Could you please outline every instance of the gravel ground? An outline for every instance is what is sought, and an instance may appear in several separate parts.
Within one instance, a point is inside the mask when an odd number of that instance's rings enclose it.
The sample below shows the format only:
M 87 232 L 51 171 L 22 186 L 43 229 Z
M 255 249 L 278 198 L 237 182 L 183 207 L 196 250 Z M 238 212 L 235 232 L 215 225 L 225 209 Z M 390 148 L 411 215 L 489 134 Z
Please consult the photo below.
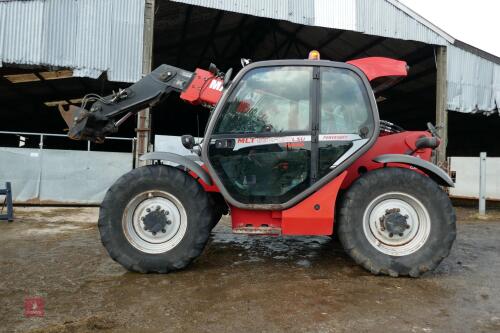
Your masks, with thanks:
M 359 268 L 344 253 L 337 242 L 327 237 L 257 237 L 231 234 L 228 220 L 223 220 L 214 231 L 212 238 L 203 255 L 185 271 L 167 275 L 143 275 L 128 272 L 109 258 L 100 242 L 96 224 L 97 208 L 26 208 L 16 207 L 17 220 L 13 223 L 0 222 L 0 332 L 87 332 L 91 331 L 118 332 L 425 332 L 500 332 L 500 212 L 492 212 L 487 219 L 478 219 L 470 209 L 458 208 L 458 238 L 451 254 L 436 271 L 418 279 L 376 277 Z M 25 298 L 42 297 L 45 305 L 43 317 L 24 317 Z

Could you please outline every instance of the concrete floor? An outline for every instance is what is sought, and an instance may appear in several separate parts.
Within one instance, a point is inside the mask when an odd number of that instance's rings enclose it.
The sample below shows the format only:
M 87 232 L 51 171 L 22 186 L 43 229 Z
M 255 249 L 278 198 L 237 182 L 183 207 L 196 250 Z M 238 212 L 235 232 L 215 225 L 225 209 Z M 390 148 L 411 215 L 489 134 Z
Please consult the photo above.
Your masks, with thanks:
M 144 275 L 126 272 L 121 266 L 110 259 L 100 243 L 96 224 L 97 208 L 16 208 L 17 221 L 10 224 L 0 222 L 0 332 L 86 332 L 90 331 L 119 332 L 406 332 L 500 332 L 500 213 L 494 213 L 486 220 L 477 220 L 470 209 L 458 208 L 458 238 L 451 254 L 436 271 L 418 279 L 399 279 L 373 276 L 357 266 L 345 255 L 337 242 L 325 237 L 263 238 L 232 235 L 227 220 L 220 223 L 202 257 L 184 271 L 167 275 Z M 24 318 L 24 298 L 41 295 L 45 302 L 45 316 L 40 318 Z

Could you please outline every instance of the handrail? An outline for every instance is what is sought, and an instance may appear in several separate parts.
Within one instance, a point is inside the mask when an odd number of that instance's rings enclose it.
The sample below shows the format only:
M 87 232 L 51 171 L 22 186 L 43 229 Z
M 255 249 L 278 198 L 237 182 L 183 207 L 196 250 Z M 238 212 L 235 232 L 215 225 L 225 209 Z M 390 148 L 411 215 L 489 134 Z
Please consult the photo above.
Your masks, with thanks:
M 62 137 L 67 137 L 67 135 L 65 134 L 53 134 L 49 133 L 29 132 L 22 132 L 4 131 L 0 131 L 0 134 L 4 134 L 21 135 L 34 135 L 39 136 L 44 135 L 42 136 Z M 106 137 L 106 140 L 125 140 L 130 141 L 135 140 L 135 138 L 117 137 Z
M 9 135 L 35 136 L 40 136 L 39 147 L 42 151 L 44 148 L 44 137 L 67 137 L 67 134 L 40 133 L 42 132 L 26 132 L 6 131 L 0 131 L 0 134 Z M 132 153 L 136 152 L 135 151 L 136 138 L 116 137 L 105 137 L 106 140 L 129 141 L 132 143 Z M 87 141 L 87 151 L 90 151 L 91 141 Z

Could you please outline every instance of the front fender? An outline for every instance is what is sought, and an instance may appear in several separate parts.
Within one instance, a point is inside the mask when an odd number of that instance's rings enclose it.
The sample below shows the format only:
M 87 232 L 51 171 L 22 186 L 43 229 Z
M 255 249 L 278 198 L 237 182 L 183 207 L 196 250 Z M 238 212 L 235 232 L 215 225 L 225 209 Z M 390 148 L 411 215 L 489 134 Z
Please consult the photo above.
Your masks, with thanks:
M 151 152 L 153 153 L 148 153 L 141 156 L 140 159 L 142 161 L 154 160 L 165 161 L 180 165 L 188 169 L 193 172 L 199 177 L 208 185 L 211 186 L 212 184 L 212 180 L 208 173 L 197 163 L 192 159 L 188 157 L 172 153 L 166 152 Z
M 404 164 L 412 166 L 420 170 L 428 175 L 432 179 L 442 186 L 449 187 L 453 187 L 455 186 L 452 180 L 447 173 L 440 168 L 434 164 L 422 159 L 413 156 L 400 154 L 384 154 L 386 155 L 381 155 L 373 159 L 374 162 L 385 164 L 389 163 L 393 163 Z

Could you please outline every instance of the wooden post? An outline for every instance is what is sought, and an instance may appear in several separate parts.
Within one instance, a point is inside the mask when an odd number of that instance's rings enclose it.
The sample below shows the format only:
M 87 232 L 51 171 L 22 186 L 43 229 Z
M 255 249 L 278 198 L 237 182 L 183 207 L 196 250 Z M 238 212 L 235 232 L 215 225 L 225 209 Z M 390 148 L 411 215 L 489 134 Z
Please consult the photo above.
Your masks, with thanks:
M 437 48 L 436 53 L 437 79 L 436 87 L 437 85 L 436 98 L 436 126 L 442 126 L 442 128 L 439 132 L 441 137 L 441 145 L 436 151 L 436 161 L 438 166 L 442 167 L 446 167 L 446 163 L 447 159 L 446 154 L 446 150 L 448 142 L 448 122 L 447 99 L 447 49 L 444 45 Z
M 144 11 L 145 18 L 144 22 L 143 67 L 142 72 L 143 76 L 149 74 L 152 69 L 153 46 L 154 24 L 155 0 L 145 0 L 145 13 Z M 151 120 L 150 109 L 148 108 L 138 113 L 137 118 L 137 126 L 136 130 L 137 134 L 137 142 L 135 158 L 137 167 L 145 165 L 146 163 L 139 160 L 140 156 L 148 152 L 149 150 L 151 131 Z

